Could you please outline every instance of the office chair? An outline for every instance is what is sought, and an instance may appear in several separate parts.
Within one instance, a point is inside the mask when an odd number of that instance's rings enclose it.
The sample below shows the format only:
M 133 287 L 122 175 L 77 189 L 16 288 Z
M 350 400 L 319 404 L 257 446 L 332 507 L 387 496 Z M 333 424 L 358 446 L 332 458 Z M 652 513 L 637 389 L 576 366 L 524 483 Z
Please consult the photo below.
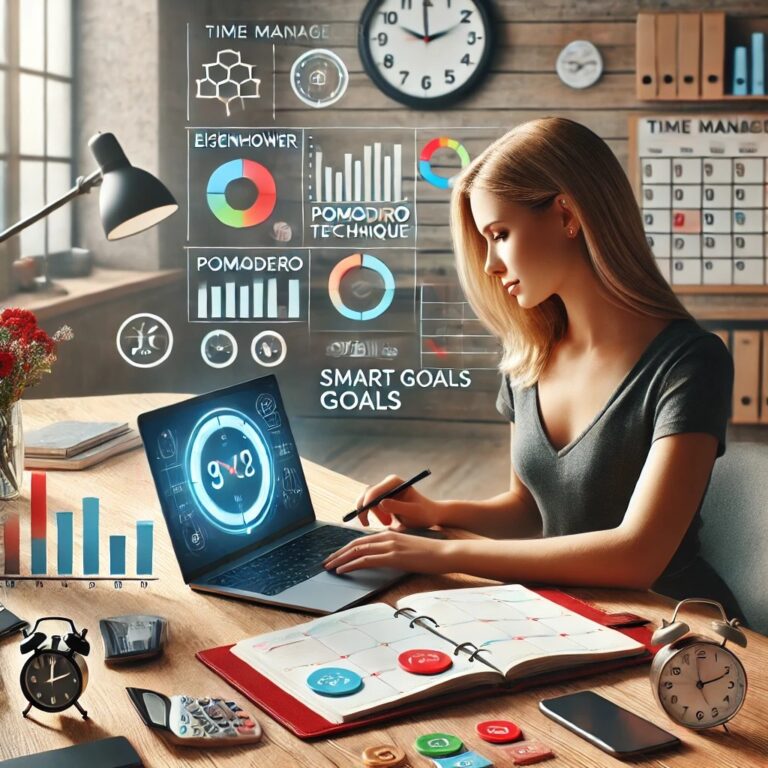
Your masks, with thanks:
M 730 589 L 742 609 L 744 623 L 753 630 L 768 635 L 768 444 L 729 441 L 725 454 L 715 462 L 710 483 L 704 498 L 701 514 L 703 524 L 700 530 L 700 556 L 710 564 Z

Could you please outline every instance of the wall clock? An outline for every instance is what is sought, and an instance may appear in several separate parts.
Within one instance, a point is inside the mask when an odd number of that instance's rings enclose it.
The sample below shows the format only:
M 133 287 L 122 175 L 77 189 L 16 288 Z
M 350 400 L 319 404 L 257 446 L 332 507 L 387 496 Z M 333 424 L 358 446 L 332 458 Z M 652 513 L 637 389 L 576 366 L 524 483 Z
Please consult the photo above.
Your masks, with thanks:
M 493 17 L 489 0 L 369 0 L 360 20 L 358 42 L 360 55 L 366 71 L 376 86 L 388 96 L 413 108 L 432 109 L 448 106 L 470 93 L 488 72 L 494 45 Z
M 208 521 L 226 533 L 247 534 L 261 523 L 267 514 L 274 494 L 275 480 L 266 440 L 258 426 L 249 417 L 235 409 L 218 408 L 204 415 L 193 429 L 186 455 L 186 461 L 190 487 L 195 500 Z
M 600 52 L 594 44 L 585 40 L 575 40 L 564 47 L 558 56 L 556 64 L 557 73 L 563 83 L 568 86 L 575 89 L 583 89 L 594 85 L 601 77 L 603 70 L 603 62 Z

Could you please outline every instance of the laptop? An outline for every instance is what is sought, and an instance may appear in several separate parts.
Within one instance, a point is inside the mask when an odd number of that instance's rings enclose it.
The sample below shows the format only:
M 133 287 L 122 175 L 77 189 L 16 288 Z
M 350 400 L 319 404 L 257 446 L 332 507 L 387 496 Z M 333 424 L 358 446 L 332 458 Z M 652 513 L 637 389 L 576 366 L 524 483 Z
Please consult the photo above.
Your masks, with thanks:
M 404 575 L 402 571 L 385 568 L 367 569 L 340 576 L 326 571 L 321 564 L 325 557 L 350 541 L 369 534 L 364 530 L 317 521 L 299 457 L 275 376 L 268 375 L 141 414 L 138 424 L 167 527 L 185 583 L 195 590 L 323 614 L 349 607 L 388 587 Z

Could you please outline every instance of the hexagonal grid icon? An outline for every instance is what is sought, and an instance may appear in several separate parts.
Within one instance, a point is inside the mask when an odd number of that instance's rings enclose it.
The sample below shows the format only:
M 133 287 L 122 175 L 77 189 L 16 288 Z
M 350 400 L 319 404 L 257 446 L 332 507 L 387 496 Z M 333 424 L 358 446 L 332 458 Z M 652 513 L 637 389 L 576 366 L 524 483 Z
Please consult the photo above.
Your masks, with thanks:
M 253 75 L 256 65 L 247 64 L 242 61 L 240 52 L 230 49 L 224 49 L 217 53 L 216 61 L 203 64 L 205 76 L 196 80 L 196 97 L 203 99 L 217 99 L 225 105 L 227 116 L 231 114 L 230 105 L 232 101 L 239 99 L 243 110 L 245 106 L 244 99 L 256 99 L 261 97 L 259 92 L 261 80 Z

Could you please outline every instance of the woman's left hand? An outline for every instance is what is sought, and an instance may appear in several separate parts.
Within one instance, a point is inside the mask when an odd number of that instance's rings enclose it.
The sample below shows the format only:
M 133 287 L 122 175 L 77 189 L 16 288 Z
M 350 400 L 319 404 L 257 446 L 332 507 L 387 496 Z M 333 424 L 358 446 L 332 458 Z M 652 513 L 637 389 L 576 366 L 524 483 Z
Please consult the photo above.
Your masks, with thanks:
M 379 533 L 356 538 L 324 560 L 324 567 L 341 574 L 364 568 L 388 567 L 415 573 L 446 573 L 452 571 L 448 561 L 448 554 L 452 541 L 438 540 L 387 530 Z

